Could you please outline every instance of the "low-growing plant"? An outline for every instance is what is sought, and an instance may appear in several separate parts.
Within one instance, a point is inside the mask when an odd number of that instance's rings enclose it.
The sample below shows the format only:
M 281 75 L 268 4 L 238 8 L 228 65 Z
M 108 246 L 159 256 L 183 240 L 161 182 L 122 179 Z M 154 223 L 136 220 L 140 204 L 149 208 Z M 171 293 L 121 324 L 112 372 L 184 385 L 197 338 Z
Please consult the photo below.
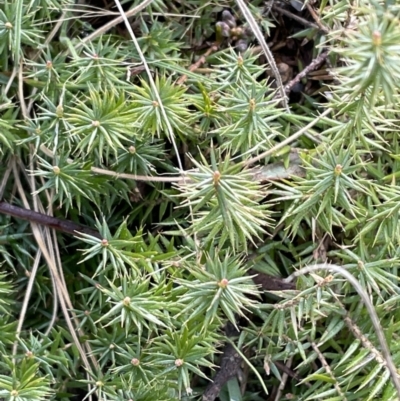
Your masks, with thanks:
M 154 0 L 115 2 L 77 2 L 70 0 L 0 0 L 0 267 L 0 399 L 13 401 L 68 400 L 283 400 L 399 400 L 400 329 L 398 272 L 399 260 L 399 147 L 400 7 L 396 1 L 334 0 L 271 2 L 237 0 L 168 2 Z

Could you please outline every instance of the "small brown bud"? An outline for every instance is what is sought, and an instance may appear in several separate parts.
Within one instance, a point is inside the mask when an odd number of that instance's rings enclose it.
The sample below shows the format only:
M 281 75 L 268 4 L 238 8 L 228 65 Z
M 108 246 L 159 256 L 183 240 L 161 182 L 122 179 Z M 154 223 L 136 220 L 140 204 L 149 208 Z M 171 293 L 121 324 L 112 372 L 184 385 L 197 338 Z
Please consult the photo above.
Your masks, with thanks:
M 218 170 L 213 173 L 213 177 L 214 185 L 218 185 L 220 181 L 221 177 L 221 173 Z
M 337 164 L 335 167 L 334 172 L 336 176 L 337 176 L 341 175 L 343 167 L 341 164 Z
M 380 46 L 382 43 L 382 36 L 380 32 L 376 30 L 376 31 L 373 32 L 372 37 L 373 45 L 376 46 Z
M 25 356 L 30 359 L 34 356 L 34 355 L 32 351 L 27 351 L 25 354 Z
M 224 278 L 218 283 L 219 287 L 224 288 L 226 288 L 227 287 L 229 283 L 228 279 Z

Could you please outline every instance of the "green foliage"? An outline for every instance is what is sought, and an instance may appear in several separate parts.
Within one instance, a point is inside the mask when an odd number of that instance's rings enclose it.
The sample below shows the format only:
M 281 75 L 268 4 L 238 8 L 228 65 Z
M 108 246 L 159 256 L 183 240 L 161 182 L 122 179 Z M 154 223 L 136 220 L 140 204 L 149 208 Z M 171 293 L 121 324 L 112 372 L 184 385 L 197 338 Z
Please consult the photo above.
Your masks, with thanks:
M 13 401 L 42 400 L 46 400 L 51 394 L 50 384 L 48 378 L 38 376 L 39 364 L 32 361 L 29 357 L 25 357 L 17 366 L 9 360 L 5 360 L 5 365 L 8 365 L 9 371 L 9 375 L 0 375 L 0 396 Z
M 71 142 L 74 142 L 76 152 L 78 157 L 85 159 L 85 155 L 96 153 L 99 159 L 102 163 L 104 154 L 106 164 L 112 151 L 116 156 L 118 149 L 124 149 L 122 141 L 129 144 L 129 137 L 133 136 L 135 124 L 133 123 L 129 105 L 125 100 L 123 92 L 117 93 L 110 91 L 95 91 L 92 87 L 87 97 L 85 96 L 82 100 L 77 99 L 76 104 L 68 110 L 64 117 L 70 127 Z
M 141 128 L 140 132 L 144 135 L 154 135 L 161 136 L 161 134 L 168 135 L 168 130 L 161 112 L 160 111 L 160 106 L 152 89 L 145 81 L 141 81 L 140 86 L 135 86 L 131 93 L 133 101 L 131 114 L 131 118 L 139 123 Z M 186 123 L 190 116 L 184 96 L 184 89 L 172 84 L 171 78 L 160 77 L 156 76 L 155 85 L 165 110 L 168 120 L 176 133 L 190 134 L 187 130 Z
M 374 12 L 370 14 L 366 14 L 370 8 L 361 8 L 360 12 L 367 15 L 360 18 L 357 25 L 357 30 L 349 33 L 345 41 L 343 50 L 336 48 L 335 50 L 345 57 L 349 65 L 338 70 L 344 77 L 342 87 L 350 96 L 349 100 L 353 100 L 359 96 L 364 94 L 367 89 L 370 92 L 368 96 L 368 102 L 370 106 L 374 106 L 379 96 L 383 94 L 386 102 L 393 102 L 400 73 L 396 60 L 400 35 L 397 22 L 396 11 L 392 11 L 381 6 L 373 7 Z
M 354 201 L 354 193 L 366 193 L 367 189 L 360 178 L 355 174 L 362 172 L 364 168 L 364 163 L 354 163 L 355 155 L 348 150 L 340 149 L 335 153 L 328 147 L 321 155 L 317 154 L 315 158 L 311 158 L 306 155 L 303 160 L 306 171 L 306 177 L 296 179 L 293 187 L 281 184 L 276 185 L 287 191 L 278 193 L 285 196 L 274 200 L 274 202 L 285 199 L 292 199 L 290 207 L 282 217 L 282 221 L 290 220 L 292 233 L 296 233 L 302 220 L 310 222 L 312 217 L 318 219 L 321 228 L 333 236 L 333 228 L 338 227 L 344 227 L 350 217 L 358 218 L 363 214 Z
M 263 226 L 267 225 L 267 219 L 268 215 L 265 206 L 259 205 L 259 201 L 263 198 L 264 194 L 261 186 L 252 180 L 251 173 L 241 169 L 240 164 L 232 164 L 230 158 L 216 157 L 213 147 L 211 147 L 211 166 L 206 165 L 207 161 L 201 154 L 202 164 L 193 159 L 192 160 L 198 171 L 189 174 L 189 182 L 183 184 L 178 188 L 183 192 L 180 196 L 186 198 L 182 203 L 182 207 L 191 206 L 194 217 L 190 231 L 204 237 L 205 247 L 212 243 L 216 244 L 215 238 L 219 239 L 218 246 L 222 248 L 228 240 L 233 250 L 247 250 L 247 241 L 252 241 L 264 232 Z
M 206 258 L 206 267 L 189 266 L 187 267 L 193 277 L 189 280 L 185 279 L 178 280 L 178 283 L 184 288 L 188 290 L 179 300 L 186 306 L 181 313 L 184 315 L 189 315 L 188 320 L 196 319 L 199 315 L 204 316 L 203 325 L 203 329 L 207 330 L 208 326 L 213 323 L 213 319 L 219 317 L 218 310 L 222 310 L 231 323 L 236 326 L 236 319 L 235 314 L 245 316 L 242 310 L 249 311 L 249 308 L 258 304 L 248 296 L 258 296 L 259 294 L 250 277 L 245 275 L 246 271 L 238 258 L 227 255 L 220 261 L 218 255 L 208 255 Z
M 91 178 L 90 168 L 87 164 L 76 162 L 69 163 L 65 156 L 63 160 L 55 161 L 54 165 L 50 163 L 46 160 L 38 157 L 38 163 L 41 167 L 41 171 L 32 171 L 32 176 L 39 176 L 46 179 L 45 184 L 35 193 L 39 193 L 50 188 L 54 190 L 54 201 L 58 201 L 60 206 L 64 205 L 66 211 L 75 204 L 81 210 L 81 202 L 83 197 L 94 200 L 96 197 L 99 187 Z M 75 197 L 70 196 L 75 191 Z
M 246 361 L 219 392 L 219 400 L 266 400 L 265 389 L 285 400 L 396 400 L 397 394 L 373 323 L 353 286 L 337 274 L 318 271 L 297 277 L 294 289 L 281 279 L 310 264 L 327 262 L 342 266 L 357 279 L 377 312 L 396 367 L 400 365 L 399 263 L 400 147 L 399 142 L 400 8 L 397 2 L 323 0 L 308 4 L 321 19 L 308 21 L 304 30 L 277 6 L 254 0 L 248 8 L 266 36 L 280 66 L 288 61 L 296 73 L 327 48 L 332 81 L 327 74 L 302 76 L 299 85 L 304 91 L 286 108 L 269 67 L 253 40 L 255 36 L 239 0 L 167 2 L 155 0 L 129 18 L 132 33 L 121 24 L 100 33 L 95 30 L 114 18 L 84 3 L 70 0 L 0 0 L 0 334 L 0 398 L 8 401 L 71 400 L 78 399 L 164 401 L 201 399 L 218 371 L 228 342 Z M 285 10 L 306 20 L 312 16 L 292 0 Z M 25 209 L 23 219 L 4 210 L 6 203 Z M 123 2 L 127 10 L 143 4 L 139 1 Z M 144 61 L 130 37 L 136 36 Z M 116 10 L 112 1 L 106 10 Z M 47 226 L 62 231 L 56 235 Z
M 6 275 L 2 274 L 0 274 L 0 295 L 1 293 L 0 302 L 0 313 L 3 315 L 7 315 L 10 313 L 9 309 L 11 304 L 11 300 L 10 296 L 12 291 L 12 288 L 9 282 L 6 281 Z
M 227 124 L 215 131 L 216 135 L 221 138 L 221 149 L 231 149 L 234 154 L 238 153 L 245 154 L 250 151 L 261 150 L 265 150 L 270 148 L 274 138 L 279 136 L 279 132 L 280 124 L 273 121 L 279 118 L 281 111 L 277 106 L 278 102 L 272 100 L 276 94 L 273 92 L 269 94 L 270 90 L 264 81 L 259 84 L 254 84 L 250 87 L 233 87 L 224 98 L 224 104 L 221 100 L 221 112 L 225 112 L 229 114 L 231 121 Z

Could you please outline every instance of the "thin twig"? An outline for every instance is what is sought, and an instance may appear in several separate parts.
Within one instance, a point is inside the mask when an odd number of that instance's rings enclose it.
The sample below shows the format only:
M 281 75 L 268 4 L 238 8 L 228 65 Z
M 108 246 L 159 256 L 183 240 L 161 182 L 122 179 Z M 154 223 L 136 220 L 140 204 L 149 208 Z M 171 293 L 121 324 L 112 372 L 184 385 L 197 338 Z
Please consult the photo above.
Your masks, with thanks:
M 53 232 L 53 239 L 51 238 L 49 228 L 44 225 L 43 229 L 38 230 L 43 245 L 48 252 L 52 265 L 49 265 L 49 259 L 45 259 L 48 265 L 55 290 L 54 295 L 60 302 L 62 311 L 65 317 L 65 311 L 61 297 L 63 297 L 67 308 L 70 312 L 77 331 L 80 338 L 84 338 L 85 335 L 82 329 L 69 295 L 64 275 L 59 251 L 54 229 Z M 96 371 L 99 369 L 99 365 L 88 341 L 84 341 L 83 345 L 88 352 L 84 355 L 88 355 Z M 84 358 L 83 363 L 86 368 L 87 386 L 89 395 L 87 400 L 93 401 L 93 395 L 91 391 L 90 372 L 92 372 L 87 370 L 90 365 L 87 366 Z M 32 192 L 35 192 L 35 178 L 27 176 L 25 167 L 20 160 L 19 162 L 21 170 L 25 174 L 25 178 L 30 182 Z M 35 211 L 44 214 L 44 208 L 39 196 L 33 197 Z M 31 164 L 34 157 L 33 147 L 31 144 Z M 67 322 L 68 329 L 71 330 L 73 323 Z M 43 248 L 38 241 L 39 247 L 43 254 Z M 24 204 L 30 207 L 25 198 Z M 76 335 L 71 333 L 75 342 Z M 52 324 L 53 316 L 49 324 Z M 29 168 L 33 169 L 32 163 Z M 19 177 L 17 182 L 20 184 Z M 21 196 L 24 200 L 25 195 Z M 32 229 L 35 226 L 31 224 Z
M 145 0 L 137 6 L 126 12 L 121 14 L 121 10 L 119 10 L 121 15 L 113 20 L 104 25 L 95 31 L 91 34 L 81 40 L 75 47 L 76 50 L 83 46 L 86 43 L 91 41 L 105 33 L 115 26 L 122 22 L 126 19 L 131 17 L 137 14 L 144 9 L 149 6 L 155 0 Z M 130 27 L 129 23 L 128 24 Z
M 161 115 L 166 125 L 167 130 L 168 134 L 168 139 L 171 141 L 176 157 L 180 173 L 183 177 L 183 181 L 185 184 L 185 178 L 184 174 L 182 161 L 177 146 L 173 129 L 167 114 L 162 100 L 159 93 L 146 59 L 141 49 L 138 41 L 136 37 L 119 0 L 114 0 L 120 13 L 123 20 L 141 61 L 146 71 L 150 85 L 161 113 Z M 198 244 L 197 235 L 195 232 L 193 235 L 196 249 L 196 254 L 200 255 Z M 191 219 L 193 224 L 194 218 L 193 209 L 191 203 L 189 203 L 189 210 Z
M 17 340 L 21 332 L 25 319 L 28 307 L 39 266 L 39 262 L 42 254 L 40 247 L 37 251 L 34 263 L 30 273 L 21 308 L 18 321 L 16 333 L 16 340 Z M 24 95 L 23 80 L 23 63 L 21 60 L 19 67 L 18 94 L 21 108 L 21 112 L 25 120 L 29 117 Z M 11 165 L 13 171 L 15 183 L 20 193 L 22 186 L 19 177 L 19 173 L 15 158 L 12 158 Z M 12 354 L 15 356 L 18 348 L 18 341 L 14 342 Z M 54 279 L 52 273 L 50 272 L 53 285 L 53 292 L 56 292 L 56 288 L 54 285 Z M 23 201 L 28 209 L 29 206 L 24 193 Z M 38 234 L 41 235 L 40 229 Z
M 347 401 L 347 399 L 340 387 L 338 381 L 334 375 L 331 368 L 326 359 L 315 343 L 309 338 L 310 339 L 308 339 L 313 349 L 325 370 L 329 375 L 333 381 L 334 386 L 339 395 L 341 396 L 343 401 Z
M 329 29 L 322 24 L 319 17 L 310 3 L 307 1 L 305 4 L 307 8 L 317 25 L 320 30 L 326 34 L 329 33 Z
M 281 398 L 282 393 L 285 387 L 287 380 L 289 376 L 288 373 L 284 372 L 282 376 L 282 380 L 279 385 L 277 393 L 275 397 L 275 401 L 279 401 Z M 293 361 L 293 356 L 291 356 L 285 365 L 286 365 L 287 368 L 290 369 Z
M 374 356 L 375 360 L 379 365 L 384 366 L 385 362 L 385 359 L 382 354 L 371 342 L 362 332 L 360 328 L 357 325 L 352 319 L 349 312 L 340 300 L 338 296 L 332 291 L 332 295 L 336 301 L 346 313 L 344 320 L 347 326 L 353 334 L 355 338 L 360 341 L 361 345 L 370 352 Z
M 79 236 L 79 233 L 84 233 L 98 238 L 102 238 L 98 232 L 87 227 L 67 220 L 64 220 L 41 213 L 33 210 L 20 207 L 10 204 L 4 201 L 0 201 L 0 213 L 8 215 L 34 223 L 48 227 L 54 229 L 58 231 L 67 233 Z
M 15 77 L 17 73 L 17 69 L 15 68 L 13 68 L 12 72 L 6 86 L 4 90 L 4 95 L 6 95 L 11 87 L 14 81 Z
M 55 324 L 58 316 L 58 307 L 59 303 L 58 301 L 58 297 L 54 295 L 53 298 L 53 308 L 51 318 L 49 322 L 48 326 L 44 334 L 46 336 L 50 335 L 51 331 Z M 53 237 L 52 239 L 52 243 L 55 247 L 55 253 L 58 262 L 60 261 L 60 253 L 58 248 L 58 244 L 55 230 L 52 230 Z M 52 283 L 53 287 L 56 288 L 56 281 L 53 275 L 51 275 Z M 56 263 L 59 267 L 61 263 Z M 60 276 L 64 279 L 64 274 Z M 41 255 L 41 251 L 39 249 L 38 252 L 40 251 L 40 255 Z
M 285 86 L 285 90 L 286 94 L 289 94 L 292 88 L 303 78 L 310 72 L 314 70 L 320 66 L 326 59 L 328 57 L 329 53 L 327 50 L 319 55 L 306 67 L 300 72 Z
M 0 185 L 0 201 L 3 197 L 4 191 L 8 181 L 8 179 L 12 170 L 12 159 L 10 158 L 8 162 L 8 165 L 2 177 L 2 179 Z
M 290 377 L 296 380 L 296 381 L 300 381 L 304 379 L 296 372 L 285 364 L 279 361 L 274 361 L 274 363 L 278 369 L 282 371 L 288 375 Z M 311 384 L 307 382 L 305 382 L 304 385 L 306 385 L 309 389 L 311 386 Z
M 303 25 L 310 28 L 319 29 L 318 25 L 311 22 L 293 13 L 274 4 L 273 6 L 273 10 L 277 11 L 277 12 L 299 22 Z
M 30 297 L 32 293 L 35 282 L 35 278 L 39 267 L 39 264 L 42 254 L 39 248 L 36 254 L 32 268 L 29 274 L 29 278 L 27 286 L 25 291 L 24 296 L 19 315 L 18 322 L 16 330 L 16 336 L 18 337 L 22 330 L 23 324 L 25 320 L 26 312 L 28 308 Z M 18 345 L 18 341 L 15 341 L 13 345 L 12 354 L 15 357 L 17 353 Z
M 20 65 L 19 63 L 18 80 L 18 95 L 20 102 L 21 112 L 24 118 L 25 119 L 29 118 L 27 108 L 24 96 L 23 87 L 23 64 L 22 59 Z
M 111 170 L 103 169 L 95 167 L 92 167 L 91 170 L 93 173 L 110 176 L 114 177 L 116 179 L 129 179 L 137 181 L 152 182 L 170 182 L 168 183 L 179 182 L 183 180 L 182 176 L 150 176 L 140 175 L 125 173 L 119 173 Z M 54 157 L 54 152 L 46 147 L 43 143 L 40 147 L 40 149 L 43 153 L 52 158 Z M 67 159 L 67 163 L 73 163 L 73 159 Z
M 396 389 L 399 400 L 400 398 L 400 383 L 397 371 L 392 359 L 390 351 L 377 314 L 373 305 L 369 297 L 357 279 L 343 267 L 336 265 L 324 263 L 325 264 L 317 264 L 305 267 L 297 271 L 284 280 L 286 282 L 290 282 L 295 278 L 309 273 L 314 271 L 323 270 L 333 271 L 341 275 L 347 279 L 360 296 L 366 307 L 370 317 L 380 344 L 382 349 L 382 353 L 392 378 L 392 381 Z
M 249 9 L 244 0 L 236 0 L 237 3 L 247 22 L 251 28 L 261 47 L 267 59 L 273 73 L 282 102 L 287 112 L 290 113 L 287 98 L 279 71 L 277 67 L 273 56 L 258 25 Z
M 195 63 L 190 66 L 189 71 L 192 72 L 196 70 L 203 64 L 206 62 L 206 58 L 218 50 L 218 46 L 214 43 L 206 52 L 206 53 L 199 58 Z M 177 84 L 182 85 L 187 79 L 187 75 L 183 75 L 177 82 Z
M 354 336 L 356 338 L 360 341 L 361 345 L 371 353 L 378 364 L 382 366 L 386 363 L 382 354 L 371 342 L 362 332 L 358 325 L 351 318 L 349 313 L 344 306 L 344 305 L 339 302 L 342 306 L 342 309 L 346 311 L 346 316 L 344 317 L 344 321 Z
M 137 181 L 152 182 L 161 182 L 170 183 L 179 182 L 183 180 L 183 176 L 186 175 L 186 171 L 182 176 L 164 176 L 166 177 L 160 176 L 148 176 L 138 175 L 126 173 L 120 173 L 110 170 L 103 169 L 95 167 L 91 167 L 91 171 L 97 174 L 112 176 L 117 179 L 129 179 Z
M 264 273 L 258 271 L 254 269 L 249 269 L 248 274 L 254 277 L 252 279 L 256 285 L 260 287 L 263 291 L 276 291 L 293 290 L 297 289 L 295 283 L 286 283 L 282 278 L 274 276 Z
M 289 158 L 290 163 L 288 167 L 285 167 L 283 163 L 279 162 L 264 166 L 256 167 L 252 170 L 253 176 L 253 180 L 261 182 L 271 181 L 275 181 L 290 178 L 290 176 L 304 176 L 304 171 L 301 165 L 301 160 L 297 154 L 292 153 Z M 111 170 L 94 167 L 92 167 L 91 171 L 96 174 L 105 175 L 113 177 L 116 179 L 125 179 L 137 181 L 150 182 L 179 183 L 190 182 L 190 173 L 195 173 L 197 169 L 189 170 L 185 170 L 181 176 L 148 176 L 125 173 L 121 173 Z M 43 145 L 39 148 L 49 157 L 55 157 L 52 151 Z M 72 159 L 67 159 L 67 163 L 73 163 Z

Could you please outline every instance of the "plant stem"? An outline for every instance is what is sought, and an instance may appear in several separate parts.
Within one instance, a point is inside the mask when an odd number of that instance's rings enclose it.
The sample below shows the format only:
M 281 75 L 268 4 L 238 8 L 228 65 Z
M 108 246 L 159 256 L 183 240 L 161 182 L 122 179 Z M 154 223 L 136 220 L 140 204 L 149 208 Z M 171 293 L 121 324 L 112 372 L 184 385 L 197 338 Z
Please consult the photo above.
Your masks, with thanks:
M 63 220 L 58 218 L 46 215 L 35 211 L 12 205 L 4 201 L 0 201 L 0 213 L 12 216 L 21 219 L 29 221 L 37 224 L 47 226 L 56 230 L 74 235 L 79 236 L 79 233 L 84 233 L 101 239 L 100 234 L 96 231 L 82 225 L 77 224 L 67 220 Z
M 398 399 L 400 399 L 400 382 L 398 376 L 397 370 L 393 362 L 390 351 L 377 314 L 373 305 L 368 295 L 362 287 L 358 280 L 354 276 L 341 266 L 325 263 L 321 264 L 317 264 L 305 267 L 297 271 L 282 281 L 290 283 L 295 277 L 307 274 L 314 271 L 323 270 L 330 270 L 341 275 L 347 279 L 360 296 L 366 307 L 373 325 L 381 347 L 383 356 L 392 378 L 392 381 L 396 389 L 398 395 Z

